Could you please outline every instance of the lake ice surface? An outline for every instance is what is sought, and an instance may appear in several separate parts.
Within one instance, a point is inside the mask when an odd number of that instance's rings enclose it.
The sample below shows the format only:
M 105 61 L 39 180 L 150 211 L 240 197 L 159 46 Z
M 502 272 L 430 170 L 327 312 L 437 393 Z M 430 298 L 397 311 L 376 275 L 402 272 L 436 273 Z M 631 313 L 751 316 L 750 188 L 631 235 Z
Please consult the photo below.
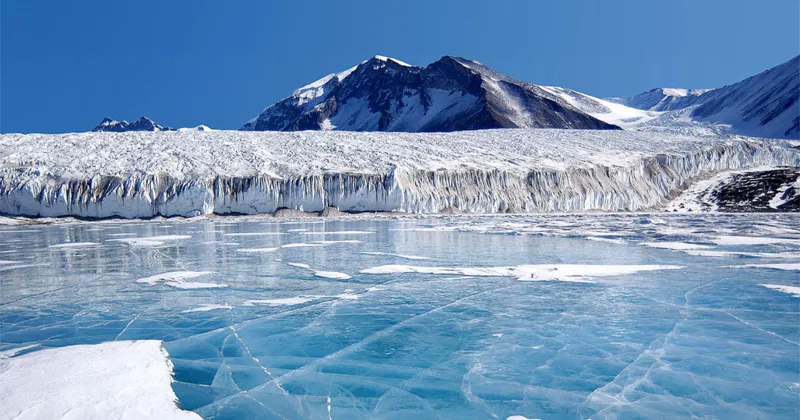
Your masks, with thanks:
M 257 418 L 545 418 L 798 418 L 800 408 L 800 276 L 800 217 L 791 215 L 689 215 L 599 214 L 593 215 L 486 216 L 280 223 L 258 218 L 236 218 L 125 222 L 121 221 L 0 228 L 0 354 L 17 357 L 50 348 L 124 340 L 161 339 L 174 367 L 173 389 L 182 408 L 212 419 Z

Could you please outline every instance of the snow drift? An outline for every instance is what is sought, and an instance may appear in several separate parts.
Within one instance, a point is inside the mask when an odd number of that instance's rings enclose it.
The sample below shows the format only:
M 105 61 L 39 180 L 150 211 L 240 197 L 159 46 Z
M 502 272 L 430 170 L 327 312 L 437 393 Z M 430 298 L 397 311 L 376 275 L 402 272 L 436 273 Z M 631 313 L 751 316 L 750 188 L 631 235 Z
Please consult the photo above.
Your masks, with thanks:
M 330 207 L 349 212 L 364 211 L 426 213 L 453 211 L 483 213 L 518 212 L 643 210 L 659 206 L 694 178 L 722 171 L 763 166 L 800 166 L 800 151 L 788 142 L 736 137 L 691 137 L 642 132 L 562 130 L 488 130 L 450 133 L 258 132 L 217 131 L 209 132 L 150 132 L 0 135 L 0 213 L 9 215 L 143 218 L 157 216 L 194 216 L 206 214 L 244 214 L 271 213 L 283 208 L 314 212 Z

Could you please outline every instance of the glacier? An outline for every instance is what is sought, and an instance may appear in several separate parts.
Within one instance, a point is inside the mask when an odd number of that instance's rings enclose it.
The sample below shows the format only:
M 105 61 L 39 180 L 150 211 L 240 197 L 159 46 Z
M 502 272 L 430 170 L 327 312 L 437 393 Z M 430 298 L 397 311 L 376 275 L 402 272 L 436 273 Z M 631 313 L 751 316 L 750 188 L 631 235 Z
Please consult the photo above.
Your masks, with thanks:
M 439 133 L 267 132 L 214 131 L 210 132 L 153 132 L 42 134 L 8 134 L 0 136 L 0 213 L 13 216 L 56 216 L 146 218 L 158 216 L 194 216 L 214 214 L 269 214 L 284 209 L 315 212 L 337 209 L 342 212 L 475 213 L 587 211 L 637 211 L 658 208 L 695 180 L 724 171 L 761 167 L 800 166 L 800 153 L 795 142 L 742 137 L 690 136 L 666 133 L 576 130 L 523 130 L 519 129 Z

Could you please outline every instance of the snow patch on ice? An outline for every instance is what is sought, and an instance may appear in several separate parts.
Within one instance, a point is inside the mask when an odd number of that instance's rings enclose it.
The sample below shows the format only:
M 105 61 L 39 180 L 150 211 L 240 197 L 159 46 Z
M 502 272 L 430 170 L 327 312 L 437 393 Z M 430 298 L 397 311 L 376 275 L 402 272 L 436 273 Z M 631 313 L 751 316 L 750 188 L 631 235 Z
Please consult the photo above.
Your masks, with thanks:
M 783 243 L 790 244 L 800 244 L 800 240 L 795 239 L 768 237 L 731 236 L 722 236 L 710 239 L 710 241 L 720 245 L 727 246 L 750 245 L 758 245 L 779 244 Z
M 225 233 L 224 236 L 268 236 L 283 235 L 286 233 L 280 232 L 249 232 L 247 233 Z
M 356 235 L 375 234 L 375 231 L 312 231 L 308 232 L 300 232 L 299 235 Z
M 282 248 L 290 248 L 309 247 L 319 247 L 324 246 L 324 244 L 318 243 L 288 243 L 290 244 L 286 244 L 279 246 Z
M 353 278 L 349 275 L 344 273 L 332 271 L 316 270 L 312 268 L 307 264 L 301 263 L 287 263 L 291 266 L 308 270 L 312 272 L 314 276 L 323 278 L 338 279 L 345 280 Z
M 203 271 L 176 271 L 174 272 L 167 272 L 136 280 L 137 283 L 147 284 L 153 286 L 161 282 L 167 285 L 175 288 L 184 289 L 223 288 L 228 286 L 224 284 L 212 283 L 190 282 L 184 280 L 212 274 L 215 272 Z
M 161 236 L 129 238 L 111 239 L 105 240 L 108 242 L 122 242 L 134 246 L 158 246 L 163 245 L 167 242 L 181 240 L 190 239 L 191 235 L 164 235 Z
M 743 265 L 731 266 L 729 267 L 736 268 L 764 268 L 781 270 L 792 271 L 800 271 L 800 263 L 787 263 L 785 264 L 747 264 Z
M 683 268 L 682 266 L 668 265 L 598 265 L 576 264 L 543 264 L 541 265 L 523 265 L 508 267 L 430 267 L 403 265 L 387 265 L 360 270 L 364 274 L 390 274 L 413 273 L 441 275 L 455 275 L 501 277 L 514 277 L 521 281 L 564 281 L 569 282 L 594 283 L 587 278 L 632 274 L 642 271 L 677 269 Z
M 769 284 L 760 284 L 760 286 L 779 291 L 785 293 L 790 294 L 795 297 L 800 297 L 800 287 L 794 286 L 781 285 Z
M 385 252 L 361 252 L 361 254 L 369 255 L 388 256 L 412 260 L 427 260 L 432 258 L 422 256 L 418 256 L 398 254 Z
M 625 240 L 619 239 L 608 238 L 602 237 L 592 236 L 588 236 L 584 239 L 598 242 L 602 242 L 618 244 L 626 244 Z
M 0 394 L 2 398 L 2 414 L 3 418 L 36 419 L 54 418 L 90 420 L 97 419 L 165 419 L 199 420 L 200 416 L 192 412 L 180 410 L 176 404 L 177 397 L 171 387 L 172 375 L 172 366 L 160 341 L 114 341 L 93 345 L 79 345 L 42 350 L 7 359 L 0 359 Z
M 669 249 L 674 250 L 685 250 L 706 249 L 710 249 L 714 247 L 712 246 L 689 243 L 677 242 L 644 242 L 640 244 L 642 245 L 655 248 Z
M 182 313 L 205 312 L 209 311 L 221 309 L 232 309 L 231 305 L 223 304 L 203 304 L 201 306 L 186 310 L 182 311 Z
M 71 248 L 86 247 L 90 247 L 100 245 L 99 243 L 93 242 L 70 242 L 72 243 L 68 243 L 53 245 L 49 246 L 49 248 L 59 249 L 60 248 Z
M 268 248 L 247 248 L 237 249 L 237 252 L 248 253 L 271 253 L 275 252 L 281 248 L 277 247 L 270 247 Z
M 314 296 L 299 296 L 295 297 L 285 298 L 272 299 L 252 300 L 248 300 L 243 303 L 243 306 L 253 306 L 257 305 L 276 306 L 292 306 L 301 304 L 309 302 L 319 298 L 320 297 Z

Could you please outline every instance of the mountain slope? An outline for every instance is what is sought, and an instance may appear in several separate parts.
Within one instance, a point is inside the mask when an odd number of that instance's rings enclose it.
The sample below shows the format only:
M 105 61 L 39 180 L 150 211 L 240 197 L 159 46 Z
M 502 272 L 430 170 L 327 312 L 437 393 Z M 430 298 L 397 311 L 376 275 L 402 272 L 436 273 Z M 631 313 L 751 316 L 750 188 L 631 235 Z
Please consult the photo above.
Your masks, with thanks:
M 788 61 L 742 81 L 722 88 L 708 90 L 656 89 L 628 98 L 612 98 L 608 100 L 626 106 L 649 111 L 670 111 L 672 117 L 728 126 L 731 133 L 754 136 L 776 138 L 800 138 L 800 55 Z
M 621 104 L 630 107 L 642 110 L 659 111 L 669 111 L 687 108 L 697 103 L 699 97 L 714 89 L 690 89 L 668 88 L 658 88 L 627 98 L 607 98 L 608 101 Z
M 551 128 L 614 129 L 618 127 L 588 115 L 540 87 L 521 82 L 494 71 L 479 63 L 461 58 L 447 56 L 425 67 L 412 66 L 392 58 L 377 56 L 341 73 L 332 74 L 297 90 L 290 96 L 269 107 L 241 128 L 246 131 L 342 130 L 355 131 L 437 132 L 497 128 Z
M 99 125 L 92 129 L 92 132 L 118 132 L 141 131 L 174 131 L 174 129 L 170 127 L 165 127 L 158 124 L 148 118 L 143 116 L 139 120 L 129 123 L 125 121 L 118 122 L 107 117 L 103 119 Z
M 718 123 L 731 124 L 736 132 L 742 134 L 769 137 L 787 137 L 796 138 L 800 137 L 800 68 L 800 55 L 787 62 L 738 83 L 714 90 L 702 95 L 698 99 L 703 103 L 692 111 L 691 118 Z

